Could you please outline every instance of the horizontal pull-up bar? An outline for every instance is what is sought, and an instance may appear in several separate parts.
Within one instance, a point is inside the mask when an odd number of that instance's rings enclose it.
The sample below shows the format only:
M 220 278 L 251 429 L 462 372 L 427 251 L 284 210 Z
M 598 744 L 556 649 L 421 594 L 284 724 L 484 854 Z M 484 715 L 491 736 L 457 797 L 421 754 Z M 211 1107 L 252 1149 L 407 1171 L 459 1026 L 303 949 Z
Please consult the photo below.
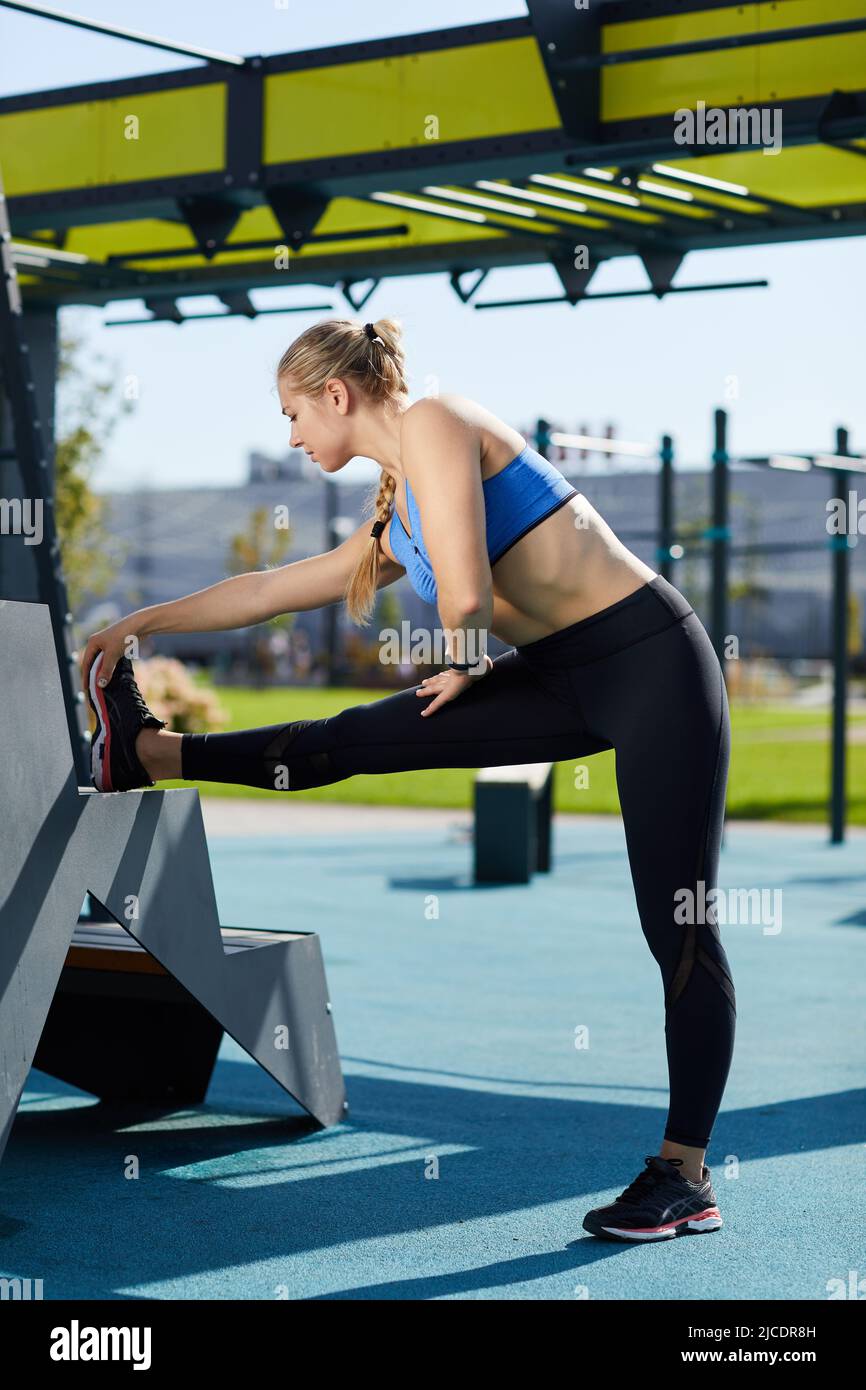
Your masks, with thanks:
M 278 237 L 231 242 L 204 251 L 198 246 L 173 247 L 109 254 L 106 258 L 106 264 L 121 264 L 133 262 L 204 256 L 209 260 L 235 252 L 258 249 L 276 250 L 282 243 Z M 326 233 L 313 233 L 299 238 L 303 245 L 344 241 L 358 241 L 386 236 L 408 235 L 409 228 L 407 223 L 396 223 L 385 226 L 353 230 L 347 229 Z M 296 237 L 287 239 L 295 242 Z
M 769 282 L 765 279 L 744 281 L 713 283 L 683 286 L 673 286 L 658 290 L 652 288 L 601 292 L 572 295 L 559 295 L 511 300 L 475 302 L 474 309 L 531 306 L 552 303 L 569 303 L 573 305 L 583 301 L 630 297 L 639 297 L 652 295 L 660 299 L 666 295 L 720 290 L 768 287 Z
M 806 472 L 811 471 L 812 467 L 829 468 L 837 471 L 866 472 L 866 458 L 862 455 L 839 455 L 824 453 L 796 455 L 779 453 L 768 455 L 731 458 L 729 462 L 759 466 L 765 466 L 780 470 Z
M 606 437 L 595 437 L 586 435 L 555 432 L 550 434 L 550 442 L 560 448 L 617 454 L 639 455 L 646 457 L 654 456 L 659 452 L 656 447 L 641 443 L 618 440 Z
M 198 58 L 210 63 L 239 67 L 245 66 L 247 61 L 244 57 L 226 54 L 165 40 L 136 31 L 91 20 L 84 17 L 56 11 L 45 6 L 32 3 L 25 3 L 21 0 L 0 0 L 0 6 L 37 17 L 48 19 L 82 29 L 121 39 L 189 57 Z
M 149 317 L 109 320 L 103 320 L 103 327 L 134 326 L 138 327 L 151 324 L 173 323 L 178 326 L 188 323 L 195 323 L 207 319 L 222 319 L 230 317 L 241 316 L 251 319 L 270 314 L 324 312 L 333 312 L 333 304 L 302 304 L 265 308 L 257 308 L 251 305 L 251 310 L 231 309 L 187 315 L 183 315 L 179 310 L 170 311 L 163 314 L 153 314 Z

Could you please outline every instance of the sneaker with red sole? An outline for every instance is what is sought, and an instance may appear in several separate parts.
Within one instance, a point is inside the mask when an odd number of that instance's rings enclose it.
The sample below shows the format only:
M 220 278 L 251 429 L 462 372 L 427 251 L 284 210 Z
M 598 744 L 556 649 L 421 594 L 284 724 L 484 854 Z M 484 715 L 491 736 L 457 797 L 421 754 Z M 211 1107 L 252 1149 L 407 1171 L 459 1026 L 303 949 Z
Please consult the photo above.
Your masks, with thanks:
M 143 727 L 165 728 L 167 723 L 156 718 L 148 708 L 134 678 L 132 662 L 125 655 L 119 658 L 107 686 L 101 688 L 97 682 L 104 654 L 99 652 L 90 667 L 88 686 L 89 701 L 96 719 L 96 728 L 91 741 L 91 775 L 94 786 L 101 792 L 122 791 L 155 785 L 136 754 L 135 738 Z
M 591 1234 L 604 1239 L 637 1242 L 665 1239 L 687 1234 L 701 1234 L 719 1229 L 723 1224 L 711 1183 L 709 1169 L 705 1164 L 700 1182 L 689 1181 L 677 1169 L 683 1164 L 681 1159 L 664 1159 L 657 1155 L 645 1157 L 645 1168 L 612 1204 L 591 1210 L 583 1219 L 583 1228 Z

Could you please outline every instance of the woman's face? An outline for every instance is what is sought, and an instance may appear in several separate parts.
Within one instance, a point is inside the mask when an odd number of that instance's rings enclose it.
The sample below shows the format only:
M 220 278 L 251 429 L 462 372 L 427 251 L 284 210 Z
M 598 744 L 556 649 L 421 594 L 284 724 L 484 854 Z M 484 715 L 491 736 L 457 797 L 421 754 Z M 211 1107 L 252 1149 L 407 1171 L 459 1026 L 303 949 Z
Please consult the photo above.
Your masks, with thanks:
M 290 446 L 302 448 L 316 461 L 324 472 L 332 473 L 342 468 L 354 454 L 348 443 L 348 393 L 344 383 L 338 379 L 329 380 L 320 398 L 314 398 L 297 391 L 290 378 L 284 377 L 277 383 L 282 412 L 291 423 Z

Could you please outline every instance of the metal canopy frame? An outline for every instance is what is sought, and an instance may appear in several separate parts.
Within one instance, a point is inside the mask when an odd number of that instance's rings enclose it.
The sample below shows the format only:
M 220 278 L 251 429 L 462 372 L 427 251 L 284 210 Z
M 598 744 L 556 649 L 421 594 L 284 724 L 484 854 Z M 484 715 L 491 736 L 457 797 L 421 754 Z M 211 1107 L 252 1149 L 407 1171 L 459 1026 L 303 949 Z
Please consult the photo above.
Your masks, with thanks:
M 292 283 L 337 288 L 355 309 L 350 285 L 391 275 L 446 272 L 461 303 L 478 308 L 642 294 L 655 295 L 765 285 L 765 280 L 681 286 L 672 281 L 687 253 L 697 250 L 866 233 L 866 14 L 858 0 L 763 0 L 745 7 L 725 0 L 598 0 L 583 11 L 554 0 L 527 0 L 529 16 L 266 57 L 219 54 L 10 0 L 1 6 L 194 56 L 200 67 L 0 99 L 0 161 L 4 166 L 16 264 L 27 303 L 104 305 L 118 298 L 145 299 L 158 321 L 184 322 L 176 298 L 216 293 L 230 314 L 257 315 L 249 290 L 286 285 L 286 271 L 273 263 L 280 246 L 289 254 Z M 781 112 L 785 148 L 769 159 L 756 141 L 683 150 L 675 138 L 675 112 L 693 104 L 703 89 L 714 107 Z M 474 299 L 482 280 L 497 266 L 552 264 L 564 293 L 530 300 Z M 97 160 L 86 147 L 137 106 L 149 113 L 152 167 L 137 178 L 128 143 Z M 591 294 L 588 283 L 603 261 L 636 253 L 647 269 L 648 289 Z M 432 110 L 448 138 L 424 140 L 417 123 Z M 812 170 L 826 170 L 827 202 L 817 201 Z M 26 173 L 8 136 L 29 150 Z M 585 247 L 589 266 L 575 269 L 576 246 Z M 507 89 L 509 111 L 487 97 Z

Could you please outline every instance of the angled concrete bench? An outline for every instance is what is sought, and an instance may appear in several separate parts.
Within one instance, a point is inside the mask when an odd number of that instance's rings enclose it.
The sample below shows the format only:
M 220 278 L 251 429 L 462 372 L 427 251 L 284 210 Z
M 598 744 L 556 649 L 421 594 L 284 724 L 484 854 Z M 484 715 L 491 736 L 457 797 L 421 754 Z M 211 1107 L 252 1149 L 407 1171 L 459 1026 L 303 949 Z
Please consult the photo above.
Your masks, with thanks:
M 529 882 L 533 872 L 548 872 L 551 866 L 551 846 L 553 762 L 482 768 L 478 771 L 474 786 L 474 877 L 477 882 Z
M 0 1157 L 4 1151 L 23 1088 L 37 1052 L 62 976 L 68 976 L 57 1007 L 66 1011 L 66 1046 L 72 1049 L 75 1029 L 89 1030 L 87 993 L 70 996 L 71 952 L 94 952 L 78 917 L 86 897 L 96 901 L 128 938 L 129 961 L 150 959 L 162 971 L 151 971 L 169 993 L 176 984 L 195 1002 L 201 1055 L 191 1093 L 199 1092 L 217 1029 L 227 1032 L 323 1127 L 345 1117 L 345 1093 L 319 940 L 315 932 L 270 933 L 255 942 L 236 929 L 237 940 L 226 939 L 221 930 L 197 788 L 146 789 L 106 794 L 77 784 L 48 609 L 44 604 L 0 600 L 0 826 Z M 118 1094 L 81 1039 L 78 1073 Z M 47 1068 L 60 1076 L 59 1037 L 52 1022 L 41 1056 Z M 142 1053 L 133 1068 L 139 1086 L 147 1071 L 148 1034 L 135 1036 Z M 130 970 L 114 970 L 118 998 L 128 995 Z M 167 1073 L 157 1051 L 153 1055 L 156 1093 Z M 202 1013 L 214 1021 L 207 1038 L 201 1029 Z M 101 1041 L 107 1050 L 120 1044 L 112 1032 Z
M 32 1065 L 109 1103 L 138 1103 L 168 1107 L 203 1103 L 224 1034 L 223 1026 L 132 936 L 115 922 L 81 915 L 75 928 Z M 219 930 L 225 954 L 296 939 L 297 935 L 224 927 Z

